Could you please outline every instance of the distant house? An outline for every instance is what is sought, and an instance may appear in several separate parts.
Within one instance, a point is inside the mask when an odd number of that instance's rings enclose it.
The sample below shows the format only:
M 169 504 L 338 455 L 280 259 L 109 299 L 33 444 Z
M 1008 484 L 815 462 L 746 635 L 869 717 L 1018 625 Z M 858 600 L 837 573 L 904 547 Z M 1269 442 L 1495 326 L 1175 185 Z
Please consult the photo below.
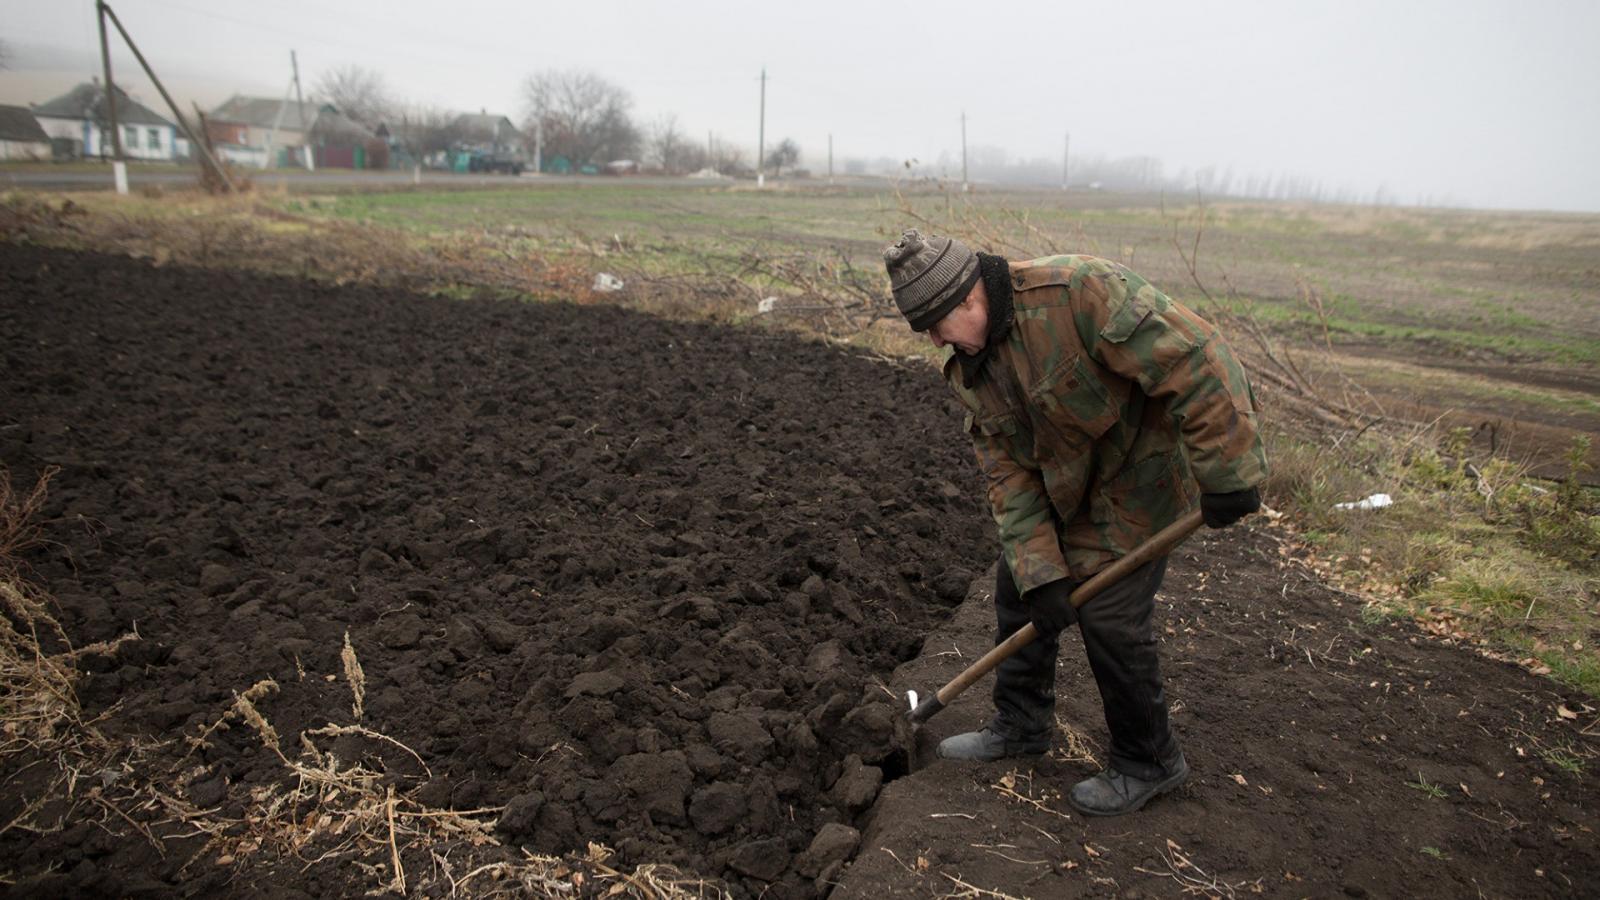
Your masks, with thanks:
M 467 113 L 456 117 L 451 127 L 463 149 L 472 150 L 483 154 L 515 156 L 519 158 L 525 155 L 527 142 L 525 137 L 506 116 L 484 112 L 476 114 Z
M 108 132 L 109 118 L 104 87 L 96 81 L 78 85 L 66 94 L 33 107 L 33 115 L 63 156 L 74 157 L 111 156 L 113 148 Z M 187 157 L 190 152 L 187 141 L 179 136 L 179 130 L 173 123 L 132 98 L 120 88 L 115 88 L 115 111 L 121 133 L 123 154 L 128 159 L 168 161 Z
M 236 95 L 207 114 L 207 132 L 221 156 L 236 162 L 263 167 L 305 166 L 305 154 L 311 153 L 316 168 L 383 168 L 387 166 L 388 142 L 344 115 L 333 104 L 302 103 L 277 99 Z
M 0 105 L 0 159 L 11 160 L 49 160 L 52 156 L 50 138 L 37 121 L 31 111 L 24 107 Z
M 320 168 L 381 169 L 388 168 L 388 146 L 386 141 L 364 126 L 344 115 L 332 104 L 324 104 L 319 108 L 311 130 L 311 140 L 316 156 L 316 165 Z
M 233 162 L 261 167 L 284 166 L 303 166 L 312 127 L 318 115 L 318 105 L 272 98 L 252 97 L 236 94 L 207 114 L 207 133 L 220 156 Z

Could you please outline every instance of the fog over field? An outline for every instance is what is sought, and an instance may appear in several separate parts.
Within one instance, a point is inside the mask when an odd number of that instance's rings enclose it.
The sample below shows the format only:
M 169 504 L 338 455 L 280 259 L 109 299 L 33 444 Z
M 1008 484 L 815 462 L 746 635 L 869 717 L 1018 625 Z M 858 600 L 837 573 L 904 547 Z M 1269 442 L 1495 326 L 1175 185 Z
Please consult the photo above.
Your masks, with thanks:
M 1600 170 L 1592 164 L 1600 136 L 1600 59 L 1590 47 L 1600 28 L 1600 5 L 1586 2 L 1310 2 L 955 3 L 758 5 L 730 2 L 537 4 L 464 0 L 450 4 L 397 0 L 369 10 L 304 0 L 266 4 L 229 0 L 116 0 L 114 7 L 181 100 L 212 107 L 234 93 L 283 96 L 295 48 L 307 87 L 330 69 L 354 64 L 380 73 L 395 99 L 453 109 L 498 111 L 524 121 L 526 77 L 546 69 L 579 69 L 599 74 L 632 94 L 631 114 L 642 129 L 670 114 L 689 140 L 732 142 L 755 158 L 762 68 L 767 69 L 766 146 L 792 138 L 813 173 L 825 170 L 831 134 L 837 171 L 878 171 L 915 159 L 914 174 L 960 178 L 963 112 L 974 180 L 1058 182 L 1068 133 L 1073 183 L 1104 179 L 1108 186 L 1206 187 L 1211 193 L 1294 194 L 1364 202 L 1600 211 Z M 44 102 L 99 71 L 92 1 L 0 0 L 0 103 Z M 136 96 L 153 106 L 160 101 L 123 48 L 113 62 Z

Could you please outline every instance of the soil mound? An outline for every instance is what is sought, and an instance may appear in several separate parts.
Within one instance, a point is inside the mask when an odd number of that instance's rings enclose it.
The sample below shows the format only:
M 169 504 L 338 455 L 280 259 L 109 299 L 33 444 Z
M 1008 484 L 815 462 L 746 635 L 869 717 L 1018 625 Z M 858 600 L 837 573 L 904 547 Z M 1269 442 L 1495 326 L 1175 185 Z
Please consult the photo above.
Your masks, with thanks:
M 76 641 L 100 640 L 136 628 L 142 639 L 93 664 L 80 700 L 116 736 L 164 742 L 153 757 L 175 767 L 195 737 L 253 683 L 271 678 L 281 689 L 256 704 L 280 735 L 357 722 L 415 749 L 418 758 L 352 734 L 333 745 L 445 808 L 498 808 L 500 838 L 547 854 L 607 843 L 626 865 L 657 861 L 728 882 L 738 895 L 809 896 L 818 833 L 853 823 L 897 765 L 890 743 L 899 703 L 874 681 L 918 653 L 924 635 L 993 556 L 990 532 L 951 400 L 931 375 L 789 337 L 655 319 L 608 307 L 440 299 L 366 288 L 167 268 L 98 255 L 9 247 L 0 249 L 1 458 L 22 482 L 47 466 L 60 466 L 45 513 L 48 544 L 26 560 Z M 56 827 L 0 835 L 0 850 L 22 877 L 56 870 L 55 884 L 117 891 L 218 889 L 234 869 L 191 860 L 203 840 L 156 849 L 177 827 L 113 839 L 65 812 Z M 283 776 L 282 763 L 248 727 L 216 731 L 187 761 L 180 783 L 186 801 L 242 820 L 255 790 Z M 290 862 L 274 883 L 316 894 L 371 886 L 358 871 Z M 358 720 L 341 655 L 346 634 L 364 675 L 364 705 Z M 9 788 L 0 798 L 0 816 L 9 822 L 24 804 Z M 265 853 L 233 864 L 271 868 Z

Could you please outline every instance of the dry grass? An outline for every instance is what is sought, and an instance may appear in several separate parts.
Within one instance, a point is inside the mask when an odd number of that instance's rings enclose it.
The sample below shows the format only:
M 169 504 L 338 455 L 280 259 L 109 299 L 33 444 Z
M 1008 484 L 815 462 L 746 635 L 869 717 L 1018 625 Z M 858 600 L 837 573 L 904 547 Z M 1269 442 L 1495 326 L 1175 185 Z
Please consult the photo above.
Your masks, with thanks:
M 352 693 L 352 715 L 356 721 L 360 721 L 364 710 L 365 676 L 357 655 L 351 643 L 348 631 L 345 632 L 341 660 L 345 677 Z
M 1057 761 L 1082 764 L 1094 769 L 1103 768 L 1096 755 L 1096 744 L 1089 735 L 1058 715 L 1055 719 L 1056 730 L 1063 736 L 1060 745 L 1052 748 L 1048 755 Z
M 301 866 L 338 866 L 360 872 L 373 894 L 425 893 L 477 897 L 493 896 L 677 898 L 725 896 L 718 883 L 684 874 L 666 866 L 645 864 L 628 873 L 607 863 L 613 851 L 594 843 L 582 857 L 541 856 L 503 846 L 493 828 L 502 807 L 456 810 L 429 806 L 417 798 L 433 775 L 420 755 L 398 740 L 360 725 L 326 725 L 297 735 L 298 754 L 285 755 L 282 738 L 258 706 L 278 691 L 276 683 L 264 679 L 240 694 L 216 722 L 188 741 L 194 748 L 210 745 L 209 737 L 237 722 L 253 728 L 262 746 L 280 761 L 282 777 L 252 789 L 243 822 L 215 822 L 201 829 L 211 836 L 200 856 L 214 856 L 217 863 L 243 868 L 291 859 Z M 318 740 L 352 737 L 379 747 L 395 747 L 416 762 L 417 773 L 407 774 L 370 762 L 378 753 L 346 760 Z M 352 688 L 365 681 L 347 638 L 342 661 Z
M 926 341 L 904 329 L 876 270 L 862 270 L 841 249 L 779 250 L 759 244 L 717 251 L 668 242 L 639 248 L 619 238 L 609 242 L 575 238 L 559 242 L 541 241 L 518 229 L 449 231 L 425 234 L 291 212 L 255 196 L 188 194 L 130 200 L 90 211 L 68 198 L 55 203 L 20 193 L 0 196 L 0 239 L 126 255 L 159 266 L 177 265 L 278 274 L 343 284 L 373 284 L 453 297 L 487 296 L 511 299 L 563 299 L 583 303 L 606 302 L 669 318 L 774 327 L 898 356 L 927 351 Z M 622 277 L 625 288 L 608 294 L 592 290 L 594 273 L 602 271 Z
M 86 656 L 115 654 L 121 645 L 137 638 L 137 634 L 76 648 L 50 611 L 50 598 L 27 583 L 20 556 L 41 542 L 35 519 L 53 472 L 47 470 L 27 494 L 14 491 L 9 472 L 0 467 L 0 767 L 17 793 L 6 798 L 0 834 L 16 829 L 39 832 L 58 830 L 83 804 L 105 802 L 93 788 L 93 776 L 115 771 L 116 749 L 92 721 L 85 721 L 75 688 L 80 676 L 77 665 Z
M 569 258 L 531 252 L 515 237 L 465 233 L 427 237 L 347 222 L 315 219 L 286 212 L 249 195 L 208 196 L 199 194 L 139 199 L 91 214 L 68 198 L 56 204 L 25 194 L 0 196 L 0 239 L 119 254 L 149 261 L 157 267 L 172 265 L 249 271 L 345 284 L 362 283 L 447 294 L 478 293 L 531 297 L 587 295 L 588 273 Z

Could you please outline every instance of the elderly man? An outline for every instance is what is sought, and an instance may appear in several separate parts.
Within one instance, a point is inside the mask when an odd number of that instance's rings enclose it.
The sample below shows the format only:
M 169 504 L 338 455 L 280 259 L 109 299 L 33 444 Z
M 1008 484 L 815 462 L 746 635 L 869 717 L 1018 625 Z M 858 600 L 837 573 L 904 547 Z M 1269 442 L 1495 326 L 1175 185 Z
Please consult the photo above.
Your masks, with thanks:
M 973 251 L 957 240 L 910 230 L 883 252 L 897 306 L 911 327 L 950 352 L 943 374 L 968 411 L 964 421 L 985 478 L 1002 549 L 996 580 L 997 643 L 1031 620 L 1041 637 L 999 665 L 993 695 L 996 712 L 984 729 L 945 739 L 937 751 L 944 758 L 987 761 L 1046 751 L 1053 728 L 1055 666 L 1061 630 L 1076 622 L 1099 690 L 1111 739 L 1108 768 L 1071 789 L 1069 802 L 1084 815 L 1110 816 L 1130 812 L 1184 782 L 1189 769 L 1169 722 L 1151 614 L 1167 560 L 1149 562 L 1078 610 L 1067 601 L 1072 589 L 1184 514 L 1192 505 L 1191 480 L 1198 485 L 1204 521 L 1224 528 L 1257 509 L 1266 466 L 1252 393 L 1244 371 L 1214 327 L 1119 264 L 1087 256 L 1058 256 L 1019 263 Z

